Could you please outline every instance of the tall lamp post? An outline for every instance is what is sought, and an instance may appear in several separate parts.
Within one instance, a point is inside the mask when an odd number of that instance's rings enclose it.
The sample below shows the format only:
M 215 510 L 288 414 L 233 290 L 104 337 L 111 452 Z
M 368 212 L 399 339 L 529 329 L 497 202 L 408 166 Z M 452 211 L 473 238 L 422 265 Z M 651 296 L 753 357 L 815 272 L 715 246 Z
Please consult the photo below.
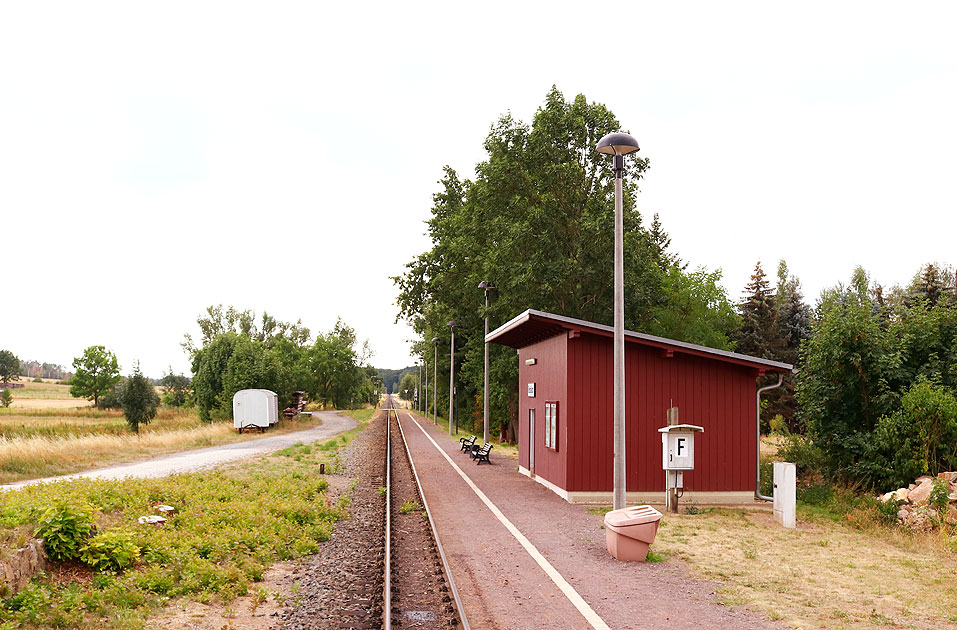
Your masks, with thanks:
M 450 383 L 449 406 L 448 429 L 451 436 L 453 433 L 454 393 L 455 395 L 454 384 L 454 330 L 458 323 L 454 320 L 447 323 L 451 329 L 450 363 Z
M 635 138 L 626 133 L 609 133 L 599 140 L 596 149 L 599 153 L 613 156 L 615 207 L 614 278 L 614 426 L 613 436 L 614 452 L 613 477 L 614 481 L 613 509 L 625 508 L 626 488 L 625 419 L 624 358 L 624 335 L 623 256 L 623 190 L 624 156 L 639 150 L 639 146 Z
M 484 443 L 490 443 L 489 398 L 489 343 L 485 339 L 484 346 L 484 377 L 483 400 L 483 439 Z M 488 326 L 489 291 L 497 288 L 490 283 L 483 280 L 478 284 L 478 288 L 483 289 L 485 297 L 485 307 L 484 328 L 485 338 L 489 334 Z
M 423 372 L 424 376 L 423 393 L 423 399 L 424 401 L 421 407 L 421 410 L 424 411 L 427 417 L 428 411 L 428 398 L 429 394 L 428 373 L 428 365 L 423 354 Z
M 439 338 L 434 336 L 432 340 L 434 347 L 434 354 L 433 367 L 434 371 L 433 378 L 433 420 L 434 424 L 437 424 L 437 345 Z

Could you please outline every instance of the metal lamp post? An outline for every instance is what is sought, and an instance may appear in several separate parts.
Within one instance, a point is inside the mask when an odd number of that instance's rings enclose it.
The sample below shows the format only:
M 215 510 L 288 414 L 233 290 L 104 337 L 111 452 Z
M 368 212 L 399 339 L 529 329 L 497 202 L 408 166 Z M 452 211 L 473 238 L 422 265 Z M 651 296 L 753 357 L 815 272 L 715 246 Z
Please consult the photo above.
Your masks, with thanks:
M 423 388 L 423 399 L 424 401 L 421 407 L 421 410 L 424 411 L 426 416 L 428 412 L 428 398 L 429 394 L 428 375 L 428 365 L 423 354 L 423 373 L 424 377 Z
M 635 138 L 628 134 L 619 132 L 607 134 L 597 143 L 596 150 L 600 153 L 613 156 L 615 204 L 614 281 L 614 453 L 613 476 L 614 482 L 613 509 L 625 508 L 626 490 L 625 416 L 624 343 L 623 249 L 623 190 L 624 156 L 639 150 L 639 146 Z
M 490 443 L 489 398 L 489 343 L 485 339 L 484 348 L 484 377 L 483 400 L 483 437 L 484 443 Z M 488 326 L 489 291 L 497 288 L 490 283 L 483 280 L 478 284 L 478 288 L 483 289 L 485 296 L 485 307 L 484 328 L 485 338 L 489 334 Z
M 450 383 L 449 406 L 448 429 L 451 436 L 453 433 L 454 393 L 455 395 L 454 384 L 454 330 L 458 323 L 454 320 L 447 323 L 451 329 L 450 363 Z M 457 434 L 457 426 L 455 431 Z
M 434 356 L 433 367 L 434 371 L 433 380 L 433 420 L 434 424 L 437 424 L 437 345 L 439 338 L 434 336 L 432 340 L 434 347 Z

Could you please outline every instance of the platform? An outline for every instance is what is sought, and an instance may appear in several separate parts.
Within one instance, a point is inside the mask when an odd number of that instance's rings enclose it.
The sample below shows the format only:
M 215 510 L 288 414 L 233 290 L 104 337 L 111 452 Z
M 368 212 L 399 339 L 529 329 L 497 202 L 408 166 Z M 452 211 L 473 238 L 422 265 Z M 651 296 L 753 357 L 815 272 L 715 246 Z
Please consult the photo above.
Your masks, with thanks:
M 741 610 L 733 610 L 715 603 L 715 583 L 690 579 L 680 563 L 621 563 L 611 558 L 606 549 L 601 517 L 581 505 L 570 504 L 546 488 L 518 472 L 516 460 L 491 452 L 492 465 L 476 465 L 441 428 L 424 419 L 400 410 L 400 420 L 472 629 L 624 629 L 785 628 Z

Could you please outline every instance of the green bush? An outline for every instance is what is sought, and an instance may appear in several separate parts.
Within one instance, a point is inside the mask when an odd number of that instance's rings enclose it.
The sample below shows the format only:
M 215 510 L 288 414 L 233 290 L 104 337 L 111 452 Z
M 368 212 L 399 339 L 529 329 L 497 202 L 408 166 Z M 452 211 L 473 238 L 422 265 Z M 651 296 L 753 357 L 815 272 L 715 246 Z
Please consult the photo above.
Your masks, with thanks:
M 12 403 L 13 399 L 12 395 L 9 389 L 0 389 L 0 406 L 5 408 L 9 407 Z
M 100 533 L 88 540 L 80 550 L 80 559 L 93 568 L 100 571 L 119 570 L 126 568 L 133 564 L 139 556 L 140 550 L 134 543 L 130 534 L 125 532 L 114 531 Z
M 791 462 L 796 465 L 798 475 L 803 478 L 826 475 L 828 468 L 827 456 L 809 437 L 796 434 L 787 434 L 784 439 L 778 451 L 777 460 Z
M 60 502 L 47 508 L 40 517 L 34 535 L 44 540 L 47 553 L 51 559 L 61 561 L 76 558 L 83 544 L 91 535 L 95 529 L 92 509 L 86 505 L 80 506 L 65 502 Z
M 905 393 L 901 401 L 901 408 L 893 414 L 881 418 L 875 431 L 869 435 L 870 446 L 867 454 L 854 468 L 857 477 L 866 483 L 882 488 L 903 487 L 920 475 L 936 473 L 957 468 L 957 398 L 945 388 L 922 379 Z
M 949 482 L 939 478 L 934 478 L 932 482 L 933 486 L 929 498 L 929 504 L 937 513 L 941 518 L 945 515 L 949 506 Z

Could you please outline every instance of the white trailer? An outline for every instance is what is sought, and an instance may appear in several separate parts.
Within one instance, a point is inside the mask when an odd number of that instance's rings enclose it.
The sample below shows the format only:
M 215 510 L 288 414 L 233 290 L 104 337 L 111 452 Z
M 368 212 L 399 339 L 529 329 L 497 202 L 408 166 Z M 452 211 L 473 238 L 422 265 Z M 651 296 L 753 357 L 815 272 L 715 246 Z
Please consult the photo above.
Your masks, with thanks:
M 278 422 L 278 395 L 270 390 L 260 389 L 247 389 L 236 392 L 233 398 L 233 413 L 234 427 L 240 432 L 248 428 L 258 428 L 263 432 L 270 426 Z

